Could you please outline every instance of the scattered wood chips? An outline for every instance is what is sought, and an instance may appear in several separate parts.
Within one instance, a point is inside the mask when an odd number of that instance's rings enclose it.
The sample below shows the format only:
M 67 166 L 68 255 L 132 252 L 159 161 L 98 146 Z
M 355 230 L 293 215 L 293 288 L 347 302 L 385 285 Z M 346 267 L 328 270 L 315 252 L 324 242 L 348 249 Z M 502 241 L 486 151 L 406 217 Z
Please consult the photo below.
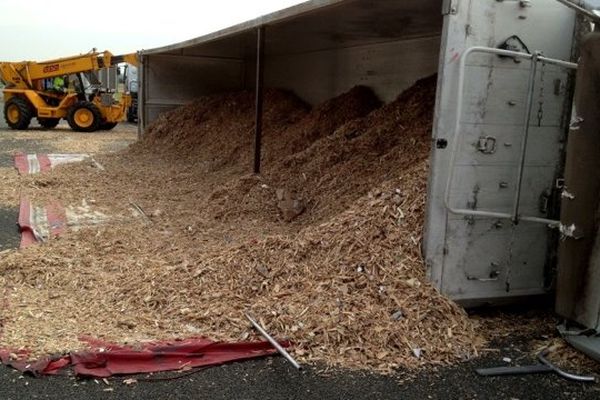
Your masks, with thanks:
M 7 254 L 0 260 L 0 272 L 9 290 L 10 307 L 1 314 L 5 322 L 2 346 L 30 348 L 36 355 L 66 351 L 80 347 L 76 336 L 84 334 L 121 342 L 137 342 L 150 339 L 198 336 L 237 341 L 257 337 L 242 313 L 249 310 L 272 335 L 294 341 L 293 355 L 303 362 L 321 361 L 334 366 L 390 372 L 395 368 L 450 364 L 474 356 L 484 342 L 463 310 L 437 292 L 426 280 L 421 248 L 436 77 L 419 82 L 392 103 L 381 107 L 370 89 L 359 87 L 312 110 L 290 93 L 270 89 L 266 95 L 263 175 L 252 176 L 253 95 L 245 92 L 204 98 L 162 116 L 148 129 L 145 138 L 124 152 L 97 157 L 107 170 L 99 171 L 86 164 L 63 166 L 46 175 L 23 177 L 20 186 L 31 198 L 55 197 L 67 205 L 86 199 L 112 215 L 120 215 L 135 202 L 151 220 L 150 224 L 140 219 L 67 234 L 41 246 Z M 286 213 L 286 206 L 293 205 L 295 213 Z
M 128 144 L 135 140 L 137 136 L 137 126 L 123 123 L 118 125 L 110 131 L 99 131 L 92 133 L 82 133 L 73 131 L 63 122 L 55 128 L 50 130 L 46 130 L 35 127 L 33 122 L 31 128 L 24 131 L 6 130 L 9 134 L 14 150 L 20 151 L 19 142 L 35 141 L 39 143 L 50 150 L 55 149 L 61 153 L 89 153 L 93 154 L 103 152 L 112 151 L 123 147 L 123 144 Z M 3 151 L 9 150 L 3 146 Z
M 0 207 L 15 207 L 18 203 L 20 192 L 20 185 L 18 173 L 15 168 L 4 168 L 0 167 Z

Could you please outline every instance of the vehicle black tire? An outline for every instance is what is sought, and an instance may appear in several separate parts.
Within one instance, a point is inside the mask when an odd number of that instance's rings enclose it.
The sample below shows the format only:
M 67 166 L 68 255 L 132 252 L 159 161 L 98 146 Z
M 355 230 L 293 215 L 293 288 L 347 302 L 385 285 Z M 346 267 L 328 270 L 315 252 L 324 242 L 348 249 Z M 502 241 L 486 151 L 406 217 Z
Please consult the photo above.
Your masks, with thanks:
M 96 105 L 90 102 L 83 101 L 77 103 L 70 108 L 67 117 L 67 121 L 69 125 L 74 131 L 83 132 L 92 132 L 97 131 L 100 127 L 102 118 L 102 114 Z
M 46 129 L 52 129 L 56 127 L 59 124 L 60 118 L 42 118 L 38 117 L 37 119 L 40 126 Z
M 20 97 L 12 97 L 5 103 L 4 110 L 4 115 L 6 122 L 10 128 L 18 130 L 26 130 L 29 126 L 31 120 L 35 113 L 33 108 L 30 104 L 28 100 Z
M 115 127 L 116 127 L 118 123 L 116 122 L 105 122 L 100 125 L 100 130 L 111 130 Z

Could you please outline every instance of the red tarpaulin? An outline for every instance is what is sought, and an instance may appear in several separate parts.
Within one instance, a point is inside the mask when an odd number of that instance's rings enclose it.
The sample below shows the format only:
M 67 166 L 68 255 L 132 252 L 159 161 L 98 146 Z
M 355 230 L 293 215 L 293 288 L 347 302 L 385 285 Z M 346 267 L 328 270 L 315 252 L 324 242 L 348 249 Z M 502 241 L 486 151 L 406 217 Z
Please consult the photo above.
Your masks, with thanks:
M 59 202 L 52 202 L 42 207 L 34 207 L 32 203 L 26 198 L 21 198 L 18 222 L 21 234 L 21 241 L 20 248 L 24 248 L 36 243 L 44 241 L 63 233 L 67 225 L 67 219 L 65 210 Z
M 74 229 L 81 227 L 97 226 L 106 223 L 110 221 L 110 217 L 99 210 L 91 206 L 84 199 L 79 205 L 64 207 L 57 201 L 47 201 L 41 204 L 35 204 L 31 202 L 25 196 L 21 200 L 18 221 L 21 233 L 21 249 L 33 244 L 50 240 L 64 233 L 67 228 Z
M 27 154 L 20 152 L 14 153 L 14 163 L 16 168 L 21 175 L 32 174 L 36 173 L 49 171 L 51 168 L 51 164 L 50 160 L 47 155 L 41 154 Z
M 27 154 L 20 152 L 16 152 L 14 155 L 14 164 L 16 168 L 21 175 L 34 174 L 47 172 L 58 165 L 70 163 L 81 162 L 88 160 L 92 162 L 99 170 L 104 168 L 88 154 Z
M 10 352 L 0 350 L 0 361 L 22 372 L 28 372 L 37 376 L 42 375 L 55 375 L 62 369 L 72 366 L 75 374 L 79 376 L 102 378 L 110 376 L 168 371 L 218 365 L 230 362 L 266 356 L 275 354 L 276 350 L 267 342 L 251 342 L 231 343 L 215 342 L 202 338 L 195 338 L 178 341 L 160 341 L 148 343 L 136 347 L 119 345 L 83 337 L 82 341 L 87 342 L 93 349 L 88 351 L 73 352 L 64 357 L 50 358 L 32 362 L 12 360 Z M 282 346 L 288 347 L 290 342 L 281 342 Z M 23 357 L 23 353 L 17 355 Z

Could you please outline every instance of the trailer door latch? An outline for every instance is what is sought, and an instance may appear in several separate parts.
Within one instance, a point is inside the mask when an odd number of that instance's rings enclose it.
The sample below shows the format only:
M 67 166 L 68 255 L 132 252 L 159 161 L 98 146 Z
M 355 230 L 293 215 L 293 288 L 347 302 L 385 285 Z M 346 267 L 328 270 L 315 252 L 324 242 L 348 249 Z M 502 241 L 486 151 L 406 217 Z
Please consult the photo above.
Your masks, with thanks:
M 477 150 L 482 153 L 485 154 L 494 154 L 496 150 L 497 139 L 494 137 L 490 136 L 486 136 L 484 137 L 480 137 L 477 144 Z

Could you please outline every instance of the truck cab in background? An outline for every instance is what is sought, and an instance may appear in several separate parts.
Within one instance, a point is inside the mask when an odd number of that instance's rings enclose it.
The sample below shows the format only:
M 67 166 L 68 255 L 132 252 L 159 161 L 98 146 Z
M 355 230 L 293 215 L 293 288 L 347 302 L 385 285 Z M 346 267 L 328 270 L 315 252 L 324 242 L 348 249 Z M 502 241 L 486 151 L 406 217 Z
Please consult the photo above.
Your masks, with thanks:
M 138 70 L 137 66 L 130 64 L 126 64 L 123 68 L 123 83 L 125 86 L 125 90 L 130 93 L 131 99 L 131 103 L 127 110 L 127 121 L 131 123 L 137 123 L 138 119 Z

